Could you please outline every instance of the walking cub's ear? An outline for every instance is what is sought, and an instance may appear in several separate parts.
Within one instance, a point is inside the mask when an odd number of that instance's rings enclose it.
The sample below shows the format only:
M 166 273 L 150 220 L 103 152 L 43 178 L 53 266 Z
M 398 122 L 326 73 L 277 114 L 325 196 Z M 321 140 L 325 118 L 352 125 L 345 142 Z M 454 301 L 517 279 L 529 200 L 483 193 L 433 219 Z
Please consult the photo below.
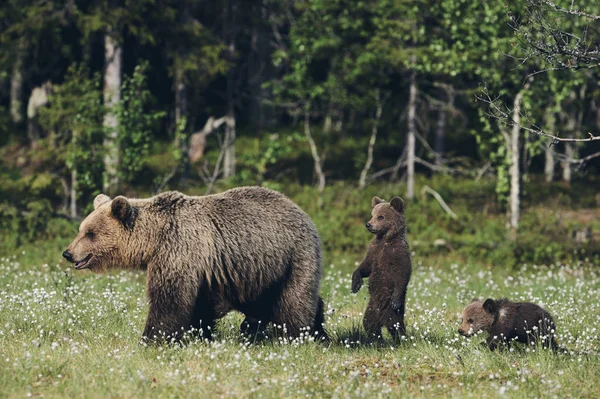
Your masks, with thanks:
M 488 313 L 492 314 L 496 314 L 498 309 L 497 310 L 497 305 L 496 301 L 490 298 L 489 298 L 483 303 L 483 307 Z
M 403 213 L 404 209 L 404 204 L 403 200 L 399 197 L 393 197 L 390 202 L 390 204 L 394 209 L 400 213 Z
M 472 299 L 471 303 L 478 302 L 480 301 L 478 297 L 477 299 L 476 297 Z
M 371 204 L 373 209 L 376 205 L 377 205 L 381 203 L 386 202 L 384 200 L 376 196 L 373 196 Z

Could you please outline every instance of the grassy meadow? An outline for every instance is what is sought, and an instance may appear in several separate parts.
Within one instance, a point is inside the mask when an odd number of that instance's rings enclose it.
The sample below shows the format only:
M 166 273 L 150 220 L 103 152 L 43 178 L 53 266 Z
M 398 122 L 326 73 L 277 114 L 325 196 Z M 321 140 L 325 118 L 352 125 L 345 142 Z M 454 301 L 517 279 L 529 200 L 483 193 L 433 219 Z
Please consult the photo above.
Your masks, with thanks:
M 369 299 L 366 284 L 357 295 L 350 294 L 351 274 L 371 237 L 362 227 L 369 214 L 370 197 L 376 193 L 386 198 L 404 189 L 398 185 L 381 184 L 361 192 L 344 185 L 328 187 L 317 202 L 314 189 L 300 186 L 277 187 L 303 207 L 315 222 L 323 241 L 325 260 L 321 291 L 326 304 L 326 324 L 332 342 L 318 344 L 306 336 L 289 343 L 277 329 L 268 329 L 269 338 L 261 342 L 238 335 L 242 316 L 233 312 L 219 322 L 213 342 L 194 339 L 181 346 L 146 347 L 139 343 L 147 312 L 144 272 L 118 271 L 100 275 L 89 271 L 76 271 L 59 256 L 76 232 L 77 224 L 62 219 L 50 220 L 32 242 L 0 251 L 0 397 L 266 397 L 462 397 L 483 398 L 506 397 L 600 397 L 600 358 L 600 264 L 595 246 L 577 248 L 571 239 L 571 231 L 578 229 L 578 215 L 592 212 L 593 231 L 597 231 L 593 186 L 585 182 L 579 190 L 564 190 L 558 185 L 551 194 L 539 192 L 530 185 L 519 241 L 511 244 L 505 237 L 503 211 L 494 204 L 493 183 L 433 179 L 425 182 L 439 191 L 458 216 L 456 221 L 444 213 L 434 199 L 421 195 L 407 205 L 408 233 L 413 251 L 413 274 L 407 295 L 407 336 L 398 344 L 386 337 L 383 343 L 367 344 L 362 328 L 362 314 Z M 509 351 L 491 352 L 481 345 L 484 335 L 468 339 L 457 334 L 461 310 L 473 297 L 505 297 L 518 301 L 534 301 L 549 310 L 556 320 L 558 342 L 570 352 L 555 354 L 544 350 L 516 345 Z
M 327 266 L 321 289 L 326 301 L 327 327 L 332 339 L 330 343 L 316 343 L 307 338 L 288 343 L 277 330 L 269 329 L 269 340 L 257 344 L 238 335 L 240 315 L 232 313 L 218 323 L 215 341 L 209 342 L 193 340 L 184 346 L 144 347 L 138 343 L 147 311 L 144 294 L 145 282 L 143 273 L 123 271 L 105 275 L 74 271 L 64 262 L 49 264 L 21 263 L 26 254 L 0 259 L 0 392 L 3 397 L 200 397 L 246 396 L 251 397 L 397 397 L 401 396 L 442 397 L 598 397 L 600 325 L 600 271 L 590 263 L 544 266 L 524 265 L 519 272 L 454 264 L 441 268 L 415 259 L 414 274 L 409 287 L 407 310 L 407 335 L 401 343 L 366 344 L 360 330 L 361 314 L 367 303 L 366 286 L 356 296 L 349 293 L 350 273 L 358 258 L 343 257 Z M 481 347 L 482 337 L 467 339 L 457 334 L 459 312 L 473 296 L 505 296 L 518 300 L 535 301 L 550 310 L 557 322 L 559 343 L 570 350 L 570 354 L 556 354 L 540 349 L 515 346 L 509 351 L 491 352 Z

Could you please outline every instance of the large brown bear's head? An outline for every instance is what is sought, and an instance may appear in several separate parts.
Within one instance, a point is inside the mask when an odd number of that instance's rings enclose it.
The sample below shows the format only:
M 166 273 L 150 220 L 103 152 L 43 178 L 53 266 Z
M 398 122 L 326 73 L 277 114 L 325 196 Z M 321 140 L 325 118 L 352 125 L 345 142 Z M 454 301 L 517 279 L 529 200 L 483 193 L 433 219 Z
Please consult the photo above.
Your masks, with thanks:
M 118 196 L 112 200 L 104 194 L 99 194 L 94 201 L 94 210 L 82 222 L 79 228 L 79 233 L 63 253 L 64 258 L 74 264 L 77 270 L 88 269 L 99 271 L 108 267 L 117 266 L 124 263 L 130 258 L 126 244 L 135 223 L 137 210 L 124 196 Z
M 404 214 L 404 204 L 401 198 L 397 197 L 392 198 L 389 203 L 376 196 L 372 200 L 372 217 L 366 225 L 368 231 L 380 237 L 390 238 L 400 233 L 405 233 L 406 229 L 406 222 Z
M 478 299 L 473 299 L 473 301 L 463 310 L 461 327 L 457 330 L 460 334 L 469 337 L 480 331 L 490 331 L 495 319 L 496 311 L 497 313 L 496 302 L 492 299 L 487 299 L 484 303 Z

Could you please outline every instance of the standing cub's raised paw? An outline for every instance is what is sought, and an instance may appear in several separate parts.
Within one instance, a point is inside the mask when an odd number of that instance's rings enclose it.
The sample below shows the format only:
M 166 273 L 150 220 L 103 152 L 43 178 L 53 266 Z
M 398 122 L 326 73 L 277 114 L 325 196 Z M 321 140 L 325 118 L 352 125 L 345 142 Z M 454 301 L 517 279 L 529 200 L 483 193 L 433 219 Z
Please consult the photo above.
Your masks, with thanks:
M 363 324 L 370 339 L 381 336 L 381 331 L 383 327 L 387 328 L 393 338 L 397 338 L 405 333 L 404 318 L 406 291 L 410 278 L 412 269 L 409 246 L 406 237 L 406 221 L 404 215 L 404 202 L 398 197 L 394 197 L 389 203 L 375 196 L 372 201 L 372 218 L 366 225 L 367 230 L 375 235 L 370 244 L 365 258 L 352 275 L 352 292 L 356 294 L 362 285 L 362 279 L 368 277 L 370 300 L 364 315 Z
M 363 281 L 361 276 L 359 272 L 355 271 L 352 276 L 352 283 L 351 292 L 353 293 L 357 293 L 361 288 L 363 284 Z

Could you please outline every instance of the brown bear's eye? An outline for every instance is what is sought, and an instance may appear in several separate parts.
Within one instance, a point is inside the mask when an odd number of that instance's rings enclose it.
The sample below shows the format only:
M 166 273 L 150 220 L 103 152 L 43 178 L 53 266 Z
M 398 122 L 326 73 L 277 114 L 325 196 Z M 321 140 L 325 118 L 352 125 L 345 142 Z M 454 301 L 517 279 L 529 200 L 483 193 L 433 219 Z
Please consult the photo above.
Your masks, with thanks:
M 378 219 L 379 220 L 383 220 L 384 219 L 383 216 L 378 216 L 377 220 Z
M 91 239 L 94 238 L 94 232 L 90 230 L 90 232 L 89 230 L 86 234 L 87 237 Z
M 473 319 L 469 318 L 471 319 L 468 319 L 468 323 L 471 324 L 473 323 Z

